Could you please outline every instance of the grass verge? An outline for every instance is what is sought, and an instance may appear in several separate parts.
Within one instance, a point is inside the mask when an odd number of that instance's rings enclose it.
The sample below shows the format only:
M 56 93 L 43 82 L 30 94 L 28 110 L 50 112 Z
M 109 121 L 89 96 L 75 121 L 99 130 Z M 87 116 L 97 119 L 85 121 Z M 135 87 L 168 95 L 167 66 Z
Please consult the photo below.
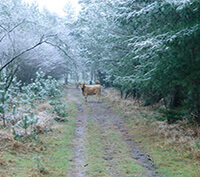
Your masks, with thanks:
M 93 120 L 88 123 L 88 133 L 87 137 L 88 143 L 87 142 L 88 170 L 89 176 L 96 177 L 100 176 L 104 177 L 111 176 L 127 176 L 125 177 L 132 176 L 130 177 L 137 176 L 143 176 L 144 171 L 143 167 L 136 163 L 132 158 L 125 142 L 123 142 L 121 135 L 117 132 L 115 128 L 110 122 L 106 122 L 102 125 L 98 125 L 100 124 L 98 122 Z
M 200 177 L 200 160 L 199 156 L 200 152 L 200 142 L 197 136 L 199 133 L 199 127 L 191 127 L 183 122 L 178 124 L 172 124 L 170 125 L 165 122 L 156 121 L 154 118 L 159 115 L 157 111 L 154 111 L 150 108 L 140 107 L 131 100 L 125 100 L 121 99 L 119 94 L 115 90 L 106 93 L 103 99 L 114 109 L 121 114 L 124 119 L 126 124 L 126 128 L 132 138 L 137 141 L 141 148 L 148 153 L 153 160 L 158 172 L 168 177 Z
M 4 177 L 13 176 L 25 177 L 30 176 L 49 176 L 53 177 L 62 176 L 67 176 L 67 172 L 71 167 L 71 159 L 73 155 L 72 139 L 74 135 L 75 127 L 75 119 L 77 111 L 76 105 L 68 101 L 67 110 L 69 112 L 69 116 L 67 117 L 67 121 L 63 123 L 59 123 L 55 122 L 54 126 L 53 131 L 48 132 L 40 135 L 38 139 L 34 142 L 24 142 L 24 149 L 16 147 L 9 148 L 0 154 L 0 158 L 3 163 L 0 163 L 0 176 Z
M 188 154 L 184 150 L 175 148 L 176 144 L 168 144 L 167 140 L 153 131 L 152 128 L 151 123 L 146 122 L 139 123 L 134 119 L 130 117 L 127 124 L 126 125 L 128 130 L 130 134 L 136 141 L 140 142 L 140 146 L 144 148 L 146 152 L 148 152 L 152 159 L 153 159 L 158 172 L 159 173 L 163 174 L 168 177 L 173 177 L 177 176 L 182 177 L 199 177 L 200 175 L 200 162 L 196 159 L 190 159 Z

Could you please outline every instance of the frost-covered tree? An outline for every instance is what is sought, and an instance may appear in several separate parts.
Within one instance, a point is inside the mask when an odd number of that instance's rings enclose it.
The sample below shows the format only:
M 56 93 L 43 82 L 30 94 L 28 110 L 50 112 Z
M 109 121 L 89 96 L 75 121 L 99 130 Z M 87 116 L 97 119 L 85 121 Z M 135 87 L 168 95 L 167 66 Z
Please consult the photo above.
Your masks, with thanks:
M 101 80 L 101 83 L 105 82 L 106 65 L 102 61 L 108 61 L 111 55 L 110 51 L 112 47 L 110 44 L 115 28 L 113 16 L 114 14 L 114 3 L 111 1 L 81 1 L 82 10 L 80 13 L 78 20 L 75 25 L 75 34 L 79 36 L 80 56 L 81 54 L 83 64 L 82 71 L 83 79 L 86 79 L 83 77 L 87 77 L 87 80 L 93 80 L 97 79 Z
M 110 1 L 106 0 L 102 1 L 88 0 L 81 1 L 83 8 L 78 23 L 79 34 L 81 35 L 80 42 L 81 53 L 84 59 L 84 63 L 87 69 L 91 71 L 91 79 L 92 77 L 92 71 L 95 70 L 95 75 L 98 76 L 98 68 L 101 73 L 105 73 L 103 80 L 109 81 L 127 95 L 139 96 L 145 101 L 145 105 L 157 103 L 162 97 L 165 101 L 166 108 L 175 108 L 184 104 L 188 106 L 188 110 L 195 116 L 200 124 L 199 79 L 200 81 L 199 68 L 199 56 L 200 58 L 199 48 L 200 2 L 197 0 L 189 0 L 183 1 L 171 0 L 149 1 L 133 0 L 121 1 L 116 0 Z
M 9 65 L 17 64 L 19 71 L 17 74 L 19 79 L 20 79 L 24 82 L 30 82 L 31 78 L 35 76 L 34 72 L 41 68 L 47 73 L 57 78 L 60 78 L 68 72 L 68 69 L 75 65 L 75 60 L 69 55 L 73 55 L 70 49 L 71 38 L 67 36 L 71 31 L 65 27 L 63 19 L 53 14 L 46 10 L 40 12 L 36 4 L 28 5 L 24 3 L 20 0 L 6 1 L 3 0 L 0 5 L 1 17 L 2 24 L 0 24 L 0 28 L 2 36 L 0 36 L 0 43 L 1 49 L 0 53 L 1 57 L 1 65 L 0 70 L 1 70 Z

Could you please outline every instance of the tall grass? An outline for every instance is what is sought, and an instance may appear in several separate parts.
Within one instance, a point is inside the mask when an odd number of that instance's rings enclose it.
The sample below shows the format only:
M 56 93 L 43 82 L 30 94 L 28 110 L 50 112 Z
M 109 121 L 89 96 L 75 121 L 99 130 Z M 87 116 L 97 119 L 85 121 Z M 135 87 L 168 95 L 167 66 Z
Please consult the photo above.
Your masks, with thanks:
M 182 121 L 175 124 L 169 124 L 164 121 L 157 121 L 157 117 L 162 115 L 151 107 L 140 107 L 141 104 L 135 101 L 131 100 L 124 100 L 120 98 L 120 93 L 115 90 L 107 90 L 104 98 L 114 109 L 123 114 L 124 119 L 126 123 L 126 127 L 134 139 L 140 143 L 142 147 L 143 147 L 148 151 L 155 162 L 155 164 L 159 169 L 158 171 L 165 174 L 167 176 L 192 176 L 196 177 L 200 176 L 200 161 L 200 150 L 199 146 L 200 128 L 185 121 Z

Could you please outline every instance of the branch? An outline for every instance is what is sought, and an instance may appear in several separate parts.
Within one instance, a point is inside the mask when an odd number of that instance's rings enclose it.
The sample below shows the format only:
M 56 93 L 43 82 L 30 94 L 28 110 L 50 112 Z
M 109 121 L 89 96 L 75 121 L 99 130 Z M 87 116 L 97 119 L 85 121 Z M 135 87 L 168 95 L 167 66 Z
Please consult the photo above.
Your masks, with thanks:
M 0 26 L 3 30 L 7 32 L 7 29 L 1 25 Z
M 196 118 L 200 117 L 199 116 L 192 113 L 190 114 Z
M 59 46 L 50 42 L 46 41 L 45 42 L 45 43 L 53 46 L 57 48 L 63 52 L 67 57 L 71 59 L 76 69 L 77 69 L 77 64 L 74 59 L 67 54 L 65 50 L 64 50 Z
M 14 57 L 0 68 L 0 72 L 11 63 L 16 59 L 25 53 L 26 53 L 31 50 L 32 50 L 38 46 L 45 42 L 46 41 L 43 41 L 44 36 L 42 36 L 39 42 L 32 47 L 29 48 L 22 52 L 16 56 Z
M 12 83 L 15 75 L 19 67 L 19 65 L 17 65 L 18 66 L 14 69 L 13 74 L 12 72 L 10 76 L 11 76 L 10 80 L 9 79 L 9 76 L 8 77 L 6 83 L 8 83 L 7 85 L 5 89 L 6 93 L 8 89 Z M 9 81 L 9 83 L 8 81 L 8 79 Z
M 60 40 L 58 41 L 62 43 L 69 48 L 69 46 L 62 40 L 57 36 L 57 39 Z
M 74 61 L 73 58 L 68 55 L 65 50 L 64 50 L 59 46 L 50 42 L 46 41 L 44 42 L 46 43 L 53 46 L 58 48 L 60 50 L 69 58 L 73 61 Z
M 0 26 L 5 32 L 6 30 L 6 33 L 8 33 L 12 32 L 12 31 L 23 23 L 25 22 L 25 18 L 24 20 L 12 28 L 11 30 L 7 31 L 8 30 L 1 25 Z M 5 38 L 6 34 L 5 34 L 0 40 L 0 42 Z

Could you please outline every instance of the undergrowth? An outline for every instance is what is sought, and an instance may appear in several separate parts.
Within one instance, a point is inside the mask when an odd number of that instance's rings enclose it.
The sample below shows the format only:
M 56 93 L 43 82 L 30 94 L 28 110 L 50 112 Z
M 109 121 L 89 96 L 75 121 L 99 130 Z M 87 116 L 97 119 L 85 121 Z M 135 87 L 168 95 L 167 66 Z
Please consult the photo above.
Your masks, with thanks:
M 76 105 L 65 98 L 68 104 L 66 110 L 68 113 L 67 121 L 63 122 L 59 122 L 53 121 L 53 123 L 50 131 L 46 131 L 39 135 L 37 139 L 26 141 L 17 141 L 12 138 L 12 133 L 9 137 L 7 134 L 7 139 L 4 139 L 5 143 L 0 146 L 1 150 L 0 157 L 0 176 L 4 177 L 11 176 L 23 177 L 32 176 L 65 176 L 71 167 L 71 161 L 73 153 L 72 140 L 74 135 L 75 127 L 75 118 L 77 113 L 77 109 Z M 37 105 L 40 111 L 44 111 L 46 106 L 51 109 L 48 104 Z
M 131 100 L 124 100 L 120 98 L 120 94 L 115 90 L 107 90 L 104 99 L 116 110 L 122 114 L 126 123 L 126 127 L 131 136 L 140 144 L 141 148 L 144 148 L 150 155 L 154 161 L 154 163 L 160 173 L 170 177 L 178 176 L 187 177 L 200 177 L 200 168 L 199 170 L 200 162 L 200 129 L 197 125 L 191 124 L 186 121 L 180 121 L 176 123 L 172 119 L 168 121 L 169 114 L 177 118 L 176 116 L 181 117 L 182 115 L 172 112 L 168 113 L 168 117 L 163 116 L 159 112 L 152 109 L 152 107 L 140 107 L 140 104 L 137 104 Z

